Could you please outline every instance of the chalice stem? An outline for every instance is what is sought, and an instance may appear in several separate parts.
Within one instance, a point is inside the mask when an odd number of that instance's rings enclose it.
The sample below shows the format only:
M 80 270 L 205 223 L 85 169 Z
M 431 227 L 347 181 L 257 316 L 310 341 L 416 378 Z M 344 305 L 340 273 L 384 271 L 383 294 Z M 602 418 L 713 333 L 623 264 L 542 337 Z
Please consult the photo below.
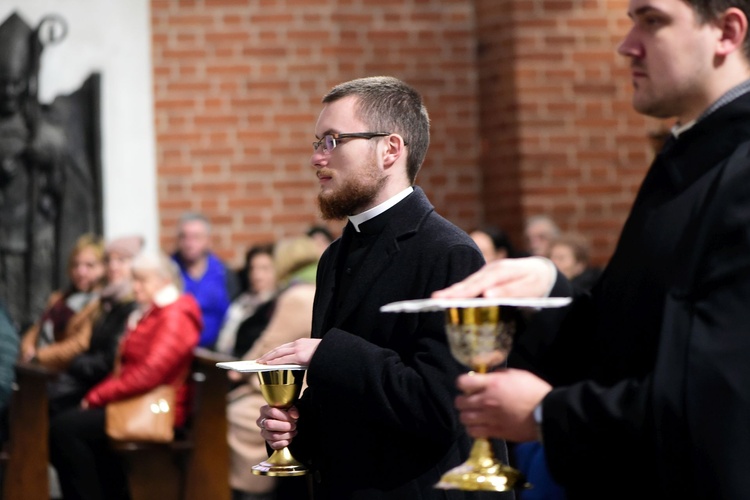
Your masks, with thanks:
M 283 467 L 293 471 L 296 470 L 300 470 L 304 469 L 304 465 L 295 459 L 288 448 L 288 446 L 274 451 L 268 459 L 263 462 L 265 465 L 277 467 Z
M 478 468 L 486 468 L 491 467 L 497 463 L 496 459 L 489 440 L 485 438 L 476 438 L 471 449 L 469 457 L 466 463 Z

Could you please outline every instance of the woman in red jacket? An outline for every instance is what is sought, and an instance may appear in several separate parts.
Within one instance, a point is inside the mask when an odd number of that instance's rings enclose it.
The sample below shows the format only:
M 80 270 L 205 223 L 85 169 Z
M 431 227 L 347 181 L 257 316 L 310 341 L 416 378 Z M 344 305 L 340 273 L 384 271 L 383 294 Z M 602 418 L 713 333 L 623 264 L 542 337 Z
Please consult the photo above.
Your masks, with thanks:
M 66 500 L 104 500 L 128 498 L 126 482 L 118 457 L 112 452 L 105 431 L 105 407 L 108 403 L 136 396 L 163 384 L 175 384 L 184 379 L 189 371 L 194 349 L 198 342 L 202 324 L 198 305 L 192 297 L 181 293 L 179 274 L 167 256 L 142 254 L 133 261 L 133 291 L 139 307 L 131 317 L 119 351 L 119 369 L 89 391 L 80 407 L 63 413 L 53 419 L 50 428 L 50 454 L 52 463 L 57 470 L 63 495 Z M 183 426 L 187 413 L 187 386 L 183 383 L 177 395 L 176 408 L 176 426 Z

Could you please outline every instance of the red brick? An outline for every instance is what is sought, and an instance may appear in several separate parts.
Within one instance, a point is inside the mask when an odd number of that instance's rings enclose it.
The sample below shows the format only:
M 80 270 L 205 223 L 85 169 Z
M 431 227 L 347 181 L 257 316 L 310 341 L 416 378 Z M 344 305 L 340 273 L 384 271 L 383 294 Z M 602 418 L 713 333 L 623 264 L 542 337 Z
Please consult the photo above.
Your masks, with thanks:
M 201 138 L 201 134 L 196 132 L 187 133 L 169 132 L 164 133 L 157 134 L 157 139 L 161 145 L 172 144 L 177 143 L 177 144 L 197 142 Z
M 281 58 L 286 57 L 288 50 L 286 46 L 271 46 L 265 43 L 263 46 L 255 47 L 245 47 L 242 51 L 243 56 L 250 58 Z
M 212 8 L 221 7 L 231 7 L 246 6 L 249 4 L 249 0 L 204 0 L 206 7 Z
M 205 34 L 204 37 L 207 44 L 235 44 L 244 42 L 248 39 L 249 35 L 246 31 L 240 31 L 230 32 L 226 31 L 224 32 L 210 32 Z
M 173 92 L 179 92 L 202 93 L 206 92 L 210 90 L 210 84 L 207 82 L 195 81 L 197 82 L 186 82 L 182 81 L 180 82 L 171 82 L 167 84 L 167 90 L 170 94 Z
M 241 76 L 246 75 L 252 70 L 252 66 L 248 64 L 233 64 L 231 65 L 210 65 L 206 67 L 206 73 L 210 75 L 237 76 Z
M 157 110 L 172 110 L 189 109 L 194 108 L 196 104 L 194 99 L 163 99 L 156 103 L 155 108 Z
M 233 126 L 239 124 L 239 117 L 230 113 L 225 115 L 206 115 L 196 116 L 194 120 L 196 125 L 200 127 L 207 126 Z
M 229 200 L 228 208 L 233 210 L 248 209 L 253 209 L 264 208 L 273 206 L 273 199 L 266 197 L 253 197 L 251 198 L 233 198 Z
M 187 15 L 170 15 L 168 19 L 168 23 L 170 27 L 194 27 L 199 26 L 201 27 L 213 25 L 213 17 L 209 15 Z
M 207 56 L 207 51 L 199 48 L 191 48 L 179 49 L 173 48 L 163 50 L 162 55 L 163 58 L 177 60 L 177 61 L 202 59 Z

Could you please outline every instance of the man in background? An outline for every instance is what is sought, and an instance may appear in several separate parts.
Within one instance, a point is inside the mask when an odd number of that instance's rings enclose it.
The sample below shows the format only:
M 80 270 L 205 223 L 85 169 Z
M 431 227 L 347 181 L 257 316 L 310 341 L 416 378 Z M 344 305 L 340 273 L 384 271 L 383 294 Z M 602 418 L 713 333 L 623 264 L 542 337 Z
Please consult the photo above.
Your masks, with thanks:
M 526 223 L 524 232 L 528 249 L 531 255 L 538 256 L 549 257 L 551 242 L 560 236 L 560 230 L 556 223 L 548 215 L 537 215 L 529 218 Z
M 211 237 L 211 226 L 209 221 L 204 215 L 197 213 L 186 213 L 179 219 L 177 249 L 172 258 L 179 266 L 186 292 L 194 296 L 200 307 L 204 325 L 199 343 L 201 347 L 212 348 L 217 340 L 224 316 L 232 298 L 237 292 L 236 276 L 230 272 L 217 256 L 210 251 Z

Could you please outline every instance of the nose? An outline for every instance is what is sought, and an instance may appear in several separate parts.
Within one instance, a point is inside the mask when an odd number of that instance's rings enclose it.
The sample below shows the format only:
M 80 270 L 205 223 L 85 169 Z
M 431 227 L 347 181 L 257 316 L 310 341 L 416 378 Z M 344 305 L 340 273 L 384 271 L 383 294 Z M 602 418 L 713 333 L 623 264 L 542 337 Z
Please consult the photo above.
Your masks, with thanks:
M 631 28 L 623 39 L 618 46 L 617 49 L 618 54 L 627 57 L 640 57 L 642 54 L 642 50 L 640 45 L 637 41 L 634 33 L 634 29 Z
M 318 169 L 324 167 L 327 163 L 327 156 L 323 154 L 323 148 L 319 147 L 312 155 L 310 161 L 312 167 Z

